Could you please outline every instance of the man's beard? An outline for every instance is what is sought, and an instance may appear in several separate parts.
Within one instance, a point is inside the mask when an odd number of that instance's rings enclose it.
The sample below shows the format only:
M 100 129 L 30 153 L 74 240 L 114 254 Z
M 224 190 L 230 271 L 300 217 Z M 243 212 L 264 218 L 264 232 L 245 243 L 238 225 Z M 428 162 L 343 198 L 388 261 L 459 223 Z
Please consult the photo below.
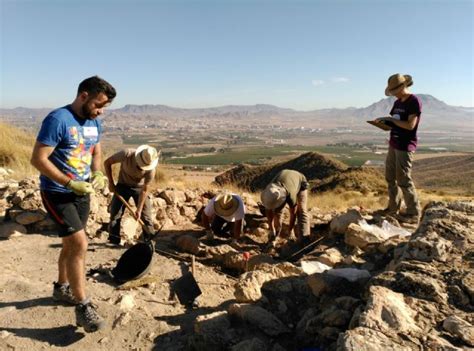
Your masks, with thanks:
M 96 117 L 92 115 L 92 111 L 89 107 L 88 105 L 89 101 L 88 101 L 82 105 L 81 112 L 84 118 L 91 120 L 95 118 Z

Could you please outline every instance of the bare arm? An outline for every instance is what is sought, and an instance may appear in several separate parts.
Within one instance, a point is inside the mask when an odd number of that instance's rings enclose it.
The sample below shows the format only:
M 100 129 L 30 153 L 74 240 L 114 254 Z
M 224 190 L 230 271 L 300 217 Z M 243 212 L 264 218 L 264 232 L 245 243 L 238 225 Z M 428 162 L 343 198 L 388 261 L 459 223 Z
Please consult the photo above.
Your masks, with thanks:
M 281 230 L 280 215 L 277 215 L 274 210 L 272 210 L 266 209 L 265 213 L 268 220 L 269 228 L 270 233 L 276 236 L 278 236 Z
M 289 208 L 290 216 L 289 223 L 289 227 L 288 231 L 290 234 L 294 227 L 296 219 L 297 206 L 294 206 Z
M 94 147 L 92 158 L 91 171 L 97 171 L 101 169 L 101 162 L 102 154 L 101 145 L 99 141 Z
M 49 160 L 49 156 L 51 155 L 55 148 L 41 143 L 37 141 L 34 146 L 30 162 L 41 174 L 62 185 L 66 185 L 71 179 L 62 172 Z
M 234 224 L 234 238 L 239 239 L 242 233 L 242 220 L 236 220 Z
M 213 218 L 209 218 L 205 213 L 206 212 L 202 211 L 202 217 L 201 215 L 202 223 L 203 227 L 207 230 L 207 229 L 211 229 L 211 225 L 209 224 L 211 223 Z
M 140 218 L 145 202 L 148 192 L 148 185 L 146 182 L 143 187 L 139 196 L 137 207 L 137 211 L 136 214 L 137 218 Z
M 105 172 L 109 182 L 109 190 L 114 193 L 115 191 L 115 183 L 113 178 L 112 167 L 113 164 L 117 163 L 112 160 L 113 156 L 111 156 L 104 161 L 104 166 Z

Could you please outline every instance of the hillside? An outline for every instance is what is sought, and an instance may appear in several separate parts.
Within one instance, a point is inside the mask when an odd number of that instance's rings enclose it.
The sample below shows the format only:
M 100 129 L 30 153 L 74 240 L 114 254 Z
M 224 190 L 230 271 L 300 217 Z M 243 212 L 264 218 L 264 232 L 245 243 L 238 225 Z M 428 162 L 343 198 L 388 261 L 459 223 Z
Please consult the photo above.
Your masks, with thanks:
M 31 152 L 35 141 L 35 137 L 31 133 L 8 125 L 0 122 L 0 167 L 16 170 L 24 175 L 32 172 L 33 168 L 30 163 Z
M 429 190 L 433 190 L 449 192 L 455 192 L 472 195 L 474 194 L 474 155 L 447 156 L 435 157 L 420 160 L 415 162 L 413 169 L 413 177 L 418 187 Z

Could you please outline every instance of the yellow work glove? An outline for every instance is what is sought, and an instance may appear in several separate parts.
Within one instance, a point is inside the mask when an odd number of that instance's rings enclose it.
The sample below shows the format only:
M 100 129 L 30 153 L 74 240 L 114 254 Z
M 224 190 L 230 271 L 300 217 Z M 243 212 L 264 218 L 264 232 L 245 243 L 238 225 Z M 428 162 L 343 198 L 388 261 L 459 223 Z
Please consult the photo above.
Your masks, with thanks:
M 108 180 L 101 171 L 93 171 L 91 177 L 91 183 L 94 189 L 97 190 L 101 190 L 105 188 L 108 184 Z
M 89 193 L 94 193 L 94 190 L 92 184 L 88 182 L 83 181 L 79 181 L 71 180 L 66 184 L 66 188 L 70 189 L 71 190 L 77 195 L 83 196 Z

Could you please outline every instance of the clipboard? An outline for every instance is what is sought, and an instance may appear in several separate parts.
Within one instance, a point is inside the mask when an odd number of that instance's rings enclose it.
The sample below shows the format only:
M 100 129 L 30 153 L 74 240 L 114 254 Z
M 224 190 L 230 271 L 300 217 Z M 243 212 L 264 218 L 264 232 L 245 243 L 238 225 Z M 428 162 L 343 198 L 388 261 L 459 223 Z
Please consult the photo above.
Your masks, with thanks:
M 376 122 L 375 120 L 371 120 L 366 122 L 377 127 L 385 131 L 387 131 L 391 130 L 393 125 L 392 123 L 388 121 L 384 121 Z

